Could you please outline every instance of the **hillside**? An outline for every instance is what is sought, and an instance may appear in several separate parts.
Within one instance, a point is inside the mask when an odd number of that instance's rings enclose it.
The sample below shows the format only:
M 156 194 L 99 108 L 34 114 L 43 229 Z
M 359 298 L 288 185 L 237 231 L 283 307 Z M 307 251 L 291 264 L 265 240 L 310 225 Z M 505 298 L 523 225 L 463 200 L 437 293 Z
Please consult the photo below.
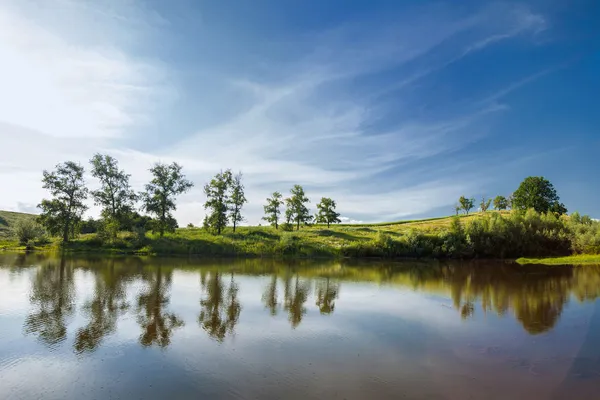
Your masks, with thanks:
M 15 212 L 7 211 L 0 211 L 0 238 L 6 238 L 11 236 L 11 227 L 20 219 L 28 218 L 29 219 L 34 219 L 38 215 Z

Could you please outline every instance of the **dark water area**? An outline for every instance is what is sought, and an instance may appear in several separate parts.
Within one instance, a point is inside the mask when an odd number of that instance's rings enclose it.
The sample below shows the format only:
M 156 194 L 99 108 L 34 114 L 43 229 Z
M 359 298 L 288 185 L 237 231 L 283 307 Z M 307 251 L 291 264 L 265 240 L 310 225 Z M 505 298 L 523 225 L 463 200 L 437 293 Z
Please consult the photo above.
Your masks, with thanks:
M 242 260 L 198 260 L 151 258 L 60 258 L 42 255 L 0 254 L 0 399 L 403 399 L 600 399 L 600 266 L 524 266 L 495 262 L 459 263 L 429 262 L 361 262 Z

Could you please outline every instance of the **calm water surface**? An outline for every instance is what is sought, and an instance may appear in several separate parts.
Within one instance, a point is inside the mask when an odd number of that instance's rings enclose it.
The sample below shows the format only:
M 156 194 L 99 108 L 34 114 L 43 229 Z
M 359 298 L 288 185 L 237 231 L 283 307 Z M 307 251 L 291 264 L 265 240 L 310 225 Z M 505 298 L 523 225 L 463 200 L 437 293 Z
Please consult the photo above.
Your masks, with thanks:
M 449 263 L 389 263 L 279 262 L 260 260 L 209 261 L 174 259 L 100 258 L 69 258 L 0 254 L 0 399 L 256 399 L 336 398 L 345 399 L 598 399 L 600 395 L 600 267 L 522 267 L 504 263 L 453 264 Z

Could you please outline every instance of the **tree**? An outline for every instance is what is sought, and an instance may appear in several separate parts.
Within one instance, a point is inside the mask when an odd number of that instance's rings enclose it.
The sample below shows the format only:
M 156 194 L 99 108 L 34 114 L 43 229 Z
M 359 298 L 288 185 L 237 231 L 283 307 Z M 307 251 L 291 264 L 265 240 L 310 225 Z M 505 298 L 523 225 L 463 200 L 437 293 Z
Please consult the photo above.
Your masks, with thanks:
M 290 221 L 296 222 L 298 231 L 301 223 L 306 223 L 310 222 L 312 218 L 306 205 L 310 200 L 306 196 L 303 188 L 299 185 L 294 185 L 290 192 L 292 195 L 291 197 L 286 199 L 286 204 L 287 208 L 286 213 L 286 217 L 288 217 L 288 211 Z
M 100 189 L 91 192 L 95 204 L 102 207 L 101 214 L 105 221 L 118 223 L 120 229 L 127 223 L 126 219 L 130 216 L 133 210 L 134 203 L 137 199 L 137 196 L 130 186 L 129 181 L 130 175 L 126 174 L 123 170 L 119 170 L 117 160 L 109 155 L 96 154 L 90 161 L 92 168 L 91 175 L 99 180 L 101 185 Z
M 494 206 L 496 210 L 505 210 L 509 207 L 508 200 L 505 196 L 497 195 L 499 196 L 496 196 L 493 202 Z
M 175 197 L 186 192 L 193 187 L 193 183 L 187 180 L 181 171 L 182 167 L 175 162 L 169 165 L 156 163 L 150 170 L 154 178 L 145 186 L 145 192 L 141 193 L 143 204 L 142 208 L 147 212 L 156 215 L 152 229 L 159 232 L 161 237 L 163 236 L 165 231 L 173 229 L 173 223 L 174 219 L 171 212 L 176 210 Z
M 491 204 L 492 200 L 491 199 L 487 199 L 484 197 L 483 196 L 480 205 L 480 207 L 482 212 L 486 212 L 489 208 Z
M 228 220 L 228 211 L 230 202 L 229 195 L 229 188 L 231 187 L 233 179 L 231 171 L 229 169 L 216 174 L 215 177 L 209 183 L 204 186 L 204 190 L 207 200 L 204 205 L 205 209 L 210 210 L 205 219 L 205 226 L 213 229 L 217 231 L 217 234 L 221 234 L 222 230 L 227 226 Z
M 455 214 L 457 217 L 459 213 L 462 208 L 463 207 L 459 204 L 455 204 L 454 208 L 455 212 Z
M 341 215 L 335 211 L 336 203 L 331 198 L 327 198 L 323 197 L 318 205 L 317 203 L 318 212 L 316 216 L 316 222 L 325 224 L 326 222 L 328 229 L 331 223 L 340 223 L 341 221 L 339 217 Z
M 81 220 L 83 214 L 88 207 L 83 203 L 87 199 L 88 190 L 85 186 L 85 182 L 83 178 L 84 168 L 71 160 L 62 164 L 58 164 L 55 171 L 50 172 L 43 170 L 43 188 L 48 189 L 53 197 L 51 200 L 43 199 L 41 203 L 38 207 L 42 209 L 40 217 L 40 221 L 46 228 L 49 233 L 53 235 L 62 235 L 62 239 L 64 243 L 68 242 L 69 238 L 74 236 L 76 228 Z
M 474 202 L 475 200 L 473 198 L 469 199 L 462 195 L 459 199 L 459 203 L 461 207 L 465 212 L 468 216 L 470 210 L 474 207 Z
M 279 217 L 281 213 L 280 208 L 282 204 L 283 206 L 282 193 L 275 191 L 271 197 L 266 199 L 267 203 L 264 207 L 264 211 L 265 215 L 262 219 L 269 223 L 277 229 L 278 229 L 278 225 Z
M 242 183 L 242 173 L 240 172 L 232 178 L 231 185 L 231 192 L 229 200 L 230 208 L 230 214 L 229 216 L 233 225 L 233 232 L 235 232 L 236 228 L 238 222 L 242 222 L 244 219 L 241 214 L 241 210 L 243 206 L 247 201 L 244 191 L 244 187 Z
M 567 211 L 564 205 L 560 203 L 560 199 L 553 185 L 548 180 L 543 177 L 527 177 L 520 185 L 518 189 L 513 194 L 513 208 L 523 210 L 531 208 L 538 212 L 552 212 L 560 214 L 566 213 Z

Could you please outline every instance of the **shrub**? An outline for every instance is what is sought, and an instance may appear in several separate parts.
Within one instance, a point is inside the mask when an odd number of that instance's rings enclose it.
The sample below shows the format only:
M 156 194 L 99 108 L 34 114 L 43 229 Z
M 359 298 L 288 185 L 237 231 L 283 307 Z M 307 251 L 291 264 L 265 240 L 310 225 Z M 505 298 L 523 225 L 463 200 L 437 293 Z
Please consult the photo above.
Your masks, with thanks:
M 294 227 L 291 223 L 286 223 L 288 222 L 280 224 L 280 228 L 284 231 L 289 232 L 293 231 Z
M 17 239 L 20 245 L 29 245 L 33 243 L 44 235 L 44 231 L 42 227 L 37 223 L 31 219 L 22 218 L 16 221 L 16 222 L 13 228 L 13 234 Z

